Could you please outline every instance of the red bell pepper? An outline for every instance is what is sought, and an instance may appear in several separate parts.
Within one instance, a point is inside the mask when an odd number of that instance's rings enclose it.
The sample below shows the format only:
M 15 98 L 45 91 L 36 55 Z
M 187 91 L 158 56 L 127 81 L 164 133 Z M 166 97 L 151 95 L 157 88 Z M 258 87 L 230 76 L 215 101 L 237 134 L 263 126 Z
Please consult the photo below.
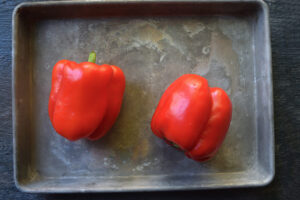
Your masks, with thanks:
M 182 149 L 188 157 L 198 161 L 204 161 L 212 157 L 220 146 L 224 139 L 230 124 L 232 112 L 232 105 L 228 96 L 224 90 L 220 88 L 210 88 L 206 79 L 198 75 L 192 74 L 187 74 L 180 77 L 171 84 L 166 90 L 162 96 L 153 116 L 151 123 L 151 128 L 155 135 L 163 139 L 168 143 Z
M 48 110 L 50 119 L 55 130 L 62 136 L 72 141 L 85 137 L 92 140 L 98 139 L 104 136 L 114 123 L 120 111 L 122 102 L 123 95 L 125 88 L 125 77 L 122 71 L 119 67 L 105 64 L 101 65 L 94 64 L 96 56 L 93 51 L 90 55 L 88 62 L 83 62 L 79 64 L 75 62 L 67 60 L 62 60 L 56 63 L 53 69 L 52 76 L 52 86 L 49 101 Z

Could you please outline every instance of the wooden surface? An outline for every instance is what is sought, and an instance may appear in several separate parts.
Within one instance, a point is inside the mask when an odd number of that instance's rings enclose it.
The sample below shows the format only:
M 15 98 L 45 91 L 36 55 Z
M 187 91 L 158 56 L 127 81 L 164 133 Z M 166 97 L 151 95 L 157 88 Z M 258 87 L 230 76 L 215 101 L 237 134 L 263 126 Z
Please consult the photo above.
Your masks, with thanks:
M 64 195 L 48 194 L 28 194 L 20 192 L 15 188 L 13 177 L 12 146 L 11 93 L 11 21 L 13 8 L 23 0 L 0 0 L 0 199 L 102 199 L 212 199 L 273 199 L 300 199 L 300 87 L 300 0 L 267 0 L 270 10 L 270 17 L 272 42 L 273 76 L 274 86 L 275 132 L 276 173 L 273 182 L 266 187 L 225 190 L 198 191 L 186 192 L 166 192 L 144 193 L 102 194 L 70 194 Z

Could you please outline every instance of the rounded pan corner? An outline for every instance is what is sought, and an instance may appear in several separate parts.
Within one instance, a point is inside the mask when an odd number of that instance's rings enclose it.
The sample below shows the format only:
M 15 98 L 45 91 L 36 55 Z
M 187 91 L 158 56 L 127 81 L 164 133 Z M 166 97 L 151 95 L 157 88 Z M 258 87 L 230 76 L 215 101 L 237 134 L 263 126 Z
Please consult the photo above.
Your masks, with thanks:
M 31 188 L 27 185 L 32 181 L 25 180 L 25 181 L 21 178 L 18 177 L 16 169 L 14 169 L 14 182 L 15 186 L 19 191 L 27 193 L 33 193 L 37 191 L 33 191 L 35 190 Z
M 15 7 L 12 14 L 12 18 L 14 21 L 17 16 L 21 11 L 23 9 L 26 7 L 27 7 L 32 3 L 27 2 L 23 2 L 19 4 L 15 6 Z
M 275 171 L 273 170 L 265 176 L 264 175 L 263 179 L 259 180 L 261 182 L 257 185 L 263 187 L 269 185 L 274 179 L 275 175 Z
M 16 188 L 20 191 L 23 192 L 28 193 L 33 192 L 31 190 L 27 188 L 24 184 L 22 184 L 16 179 L 14 180 Z
M 257 0 L 256 2 L 260 9 L 265 13 L 269 13 L 269 7 L 267 3 L 263 0 Z
M 37 188 L 33 187 L 30 186 L 30 184 L 31 182 L 22 183 L 16 179 L 14 180 L 15 186 L 20 192 L 29 193 L 42 193 L 42 191 Z

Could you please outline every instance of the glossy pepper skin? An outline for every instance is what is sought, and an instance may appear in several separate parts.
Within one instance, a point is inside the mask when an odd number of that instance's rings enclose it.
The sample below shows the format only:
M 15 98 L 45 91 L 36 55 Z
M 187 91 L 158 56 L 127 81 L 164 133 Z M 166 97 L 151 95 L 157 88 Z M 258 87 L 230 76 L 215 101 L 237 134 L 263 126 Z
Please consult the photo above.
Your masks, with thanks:
M 210 159 L 216 152 L 222 143 L 228 130 L 230 124 L 232 112 L 232 105 L 228 96 L 224 90 L 220 88 L 210 88 L 206 79 L 198 75 L 192 74 L 187 74 L 180 77 L 171 84 L 166 90 L 162 96 L 153 116 L 151 123 L 151 128 L 154 134 L 163 139 L 169 144 L 176 146 L 183 150 L 188 157 L 197 161 L 204 161 Z
M 101 65 L 98 65 L 92 62 L 83 62 L 79 64 L 75 62 L 67 60 L 62 60 L 57 62 L 52 71 L 52 86 L 49 99 L 48 110 L 49 116 L 53 126 L 57 133 L 66 138 L 73 141 L 83 138 L 87 138 L 92 140 L 96 140 L 104 136 L 114 123 L 120 111 L 122 102 L 123 95 L 125 88 L 125 77 L 122 71 L 119 67 L 105 64 Z

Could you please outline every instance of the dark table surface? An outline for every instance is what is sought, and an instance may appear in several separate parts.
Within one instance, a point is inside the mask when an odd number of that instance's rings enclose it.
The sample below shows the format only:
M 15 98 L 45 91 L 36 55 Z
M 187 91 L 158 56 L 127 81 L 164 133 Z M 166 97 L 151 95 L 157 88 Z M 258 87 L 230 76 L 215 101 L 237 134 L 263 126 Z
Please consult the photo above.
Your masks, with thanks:
M 274 94 L 275 124 L 275 158 L 276 172 L 274 180 L 268 186 L 256 188 L 247 188 L 227 190 L 194 191 L 180 192 L 167 192 L 127 193 L 115 194 L 111 193 L 101 194 L 29 194 L 18 191 L 14 185 L 13 176 L 12 145 L 12 130 L 11 87 L 11 29 L 12 11 L 17 4 L 25 0 L 0 0 L 0 199 L 106 199 L 181 199 L 185 198 L 192 199 L 271 199 L 300 199 L 300 89 L 300 0 L 267 0 L 270 10 L 270 15 L 273 68 Z

